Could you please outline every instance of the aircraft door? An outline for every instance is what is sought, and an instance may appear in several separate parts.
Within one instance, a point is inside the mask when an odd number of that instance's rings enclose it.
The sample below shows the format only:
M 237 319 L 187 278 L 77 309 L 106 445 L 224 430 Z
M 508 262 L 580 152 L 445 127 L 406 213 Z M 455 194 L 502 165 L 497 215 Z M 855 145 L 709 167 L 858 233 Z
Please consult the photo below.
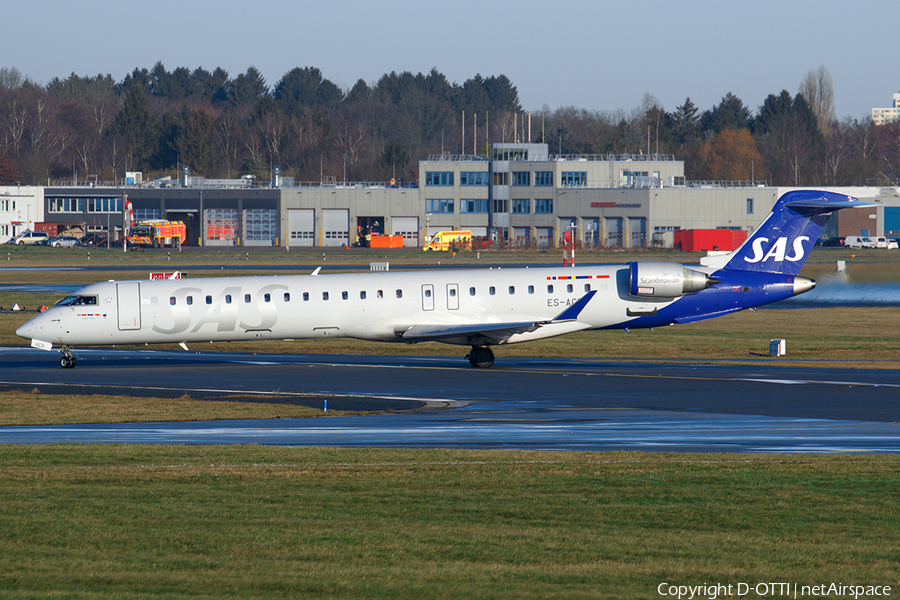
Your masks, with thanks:
M 118 330 L 139 330 L 141 326 L 140 303 L 140 282 L 125 282 L 123 283 L 117 283 L 117 298 Z
M 448 310 L 459 310 L 459 297 L 458 284 L 447 284 L 447 306 Z
M 423 284 L 422 287 L 422 305 L 424 311 L 433 311 L 435 307 L 434 294 L 434 286 L 431 284 Z

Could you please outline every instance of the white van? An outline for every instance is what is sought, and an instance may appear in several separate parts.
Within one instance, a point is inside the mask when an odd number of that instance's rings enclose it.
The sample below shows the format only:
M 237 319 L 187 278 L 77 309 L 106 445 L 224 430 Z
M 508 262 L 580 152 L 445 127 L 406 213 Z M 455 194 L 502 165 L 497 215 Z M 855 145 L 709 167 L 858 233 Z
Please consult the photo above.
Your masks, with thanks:
M 882 237 L 876 237 L 875 240 L 877 248 L 892 249 L 898 249 L 898 244 L 895 240 Z
M 874 238 L 863 236 L 847 236 L 844 241 L 844 245 L 849 248 L 861 249 L 864 248 L 876 248 L 877 246 Z

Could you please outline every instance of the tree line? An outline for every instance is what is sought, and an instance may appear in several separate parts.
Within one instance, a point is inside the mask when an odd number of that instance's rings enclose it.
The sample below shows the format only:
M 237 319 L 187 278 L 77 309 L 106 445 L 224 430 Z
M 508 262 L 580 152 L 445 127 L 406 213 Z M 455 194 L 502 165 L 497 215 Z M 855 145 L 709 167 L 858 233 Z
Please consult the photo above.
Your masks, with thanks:
M 60 180 L 121 180 L 125 171 L 143 171 L 146 179 L 179 173 L 186 164 L 194 174 L 216 179 L 252 175 L 267 181 L 275 165 L 296 181 L 319 181 L 328 176 L 340 181 L 415 180 L 419 161 L 438 153 L 486 154 L 489 142 L 544 141 L 554 154 L 670 154 L 683 161 L 688 180 L 765 181 L 772 185 L 859 185 L 896 182 L 900 166 L 900 122 L 876 127 L 870 119 L 838 121 L 834 115 L 830 75 L 823 68 L 809 73 L 794 96 L 786 90 L 768 95 L 755 112 L 730 92 L 715 106 L 702 113 L 689 98 L 669 113 L 651 94 L 633 111 L 594 111 L 572 107 L 531 111 L 527 122 L 515 86 L 505 75 L 471 78 L 458 85 L 433 68 L 429 73 L 390 72 L 371 85 L 360 79 L 348 90 L 341 89 L 314 67 L 292 68 L 271 89 L 255 66 L 234 77 L 219 67 L 212 71 L 179 67 L 169 72 L 160 61 L 151 69 L 135 69 L 118 83 L 110 75 L 82 76 L 73 74 L 40 86 L 14 68 L 0 68 L 0 183 L 43 184 Z

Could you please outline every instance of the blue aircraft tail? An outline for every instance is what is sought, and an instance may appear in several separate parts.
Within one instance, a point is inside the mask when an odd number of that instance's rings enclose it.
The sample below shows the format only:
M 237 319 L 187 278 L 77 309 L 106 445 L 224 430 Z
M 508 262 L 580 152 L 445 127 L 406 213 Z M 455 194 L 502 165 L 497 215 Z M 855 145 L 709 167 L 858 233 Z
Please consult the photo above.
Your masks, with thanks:
M 777 201 L 768 217 L 738 249 L 731 254 L 724 269 L 797 275 L 832 213 L 839 209 L 874 205 L 846 195 L 831 192 L 814 190 L 800 190 L 786 193 Z

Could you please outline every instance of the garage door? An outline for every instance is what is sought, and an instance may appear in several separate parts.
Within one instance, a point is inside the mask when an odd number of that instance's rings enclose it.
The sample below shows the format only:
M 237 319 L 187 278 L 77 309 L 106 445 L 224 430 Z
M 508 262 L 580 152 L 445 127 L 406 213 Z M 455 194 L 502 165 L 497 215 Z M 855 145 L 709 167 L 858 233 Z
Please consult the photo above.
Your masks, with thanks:
M 349 245 L 349 211 L 346 209 L 325 209 L 323 212 L 323 246 L 340 246 Z
M 315 218 L 313 209 L 288 209 L 289 246 L 314 246 L 315 234 Z
M 629 247 L 634 248 L 642 248 L 646 246 L 646 218 L 629 218 L 629 229 L 630 233 L 629 238 Z
M 884 228 L 885 236 L 895 237 L 896 236 L 900 236 L 900 207 L 884 207 Z
M 404 247 L 419 247 L 418 217 L 392 217 L 392 235 L 401 235 L 403 238 L 403 243 Z

